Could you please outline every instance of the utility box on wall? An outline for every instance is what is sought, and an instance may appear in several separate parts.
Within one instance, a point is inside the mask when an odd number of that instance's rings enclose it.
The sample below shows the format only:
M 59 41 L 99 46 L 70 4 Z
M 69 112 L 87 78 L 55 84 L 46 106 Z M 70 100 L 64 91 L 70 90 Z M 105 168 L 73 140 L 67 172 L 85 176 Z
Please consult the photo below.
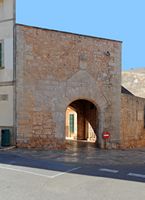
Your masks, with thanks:
M 10 141 L 11 137 L 10 130 L 8 129 L 2 129 L 1 132 L 1 146 L 4 147 L 10 146 Z

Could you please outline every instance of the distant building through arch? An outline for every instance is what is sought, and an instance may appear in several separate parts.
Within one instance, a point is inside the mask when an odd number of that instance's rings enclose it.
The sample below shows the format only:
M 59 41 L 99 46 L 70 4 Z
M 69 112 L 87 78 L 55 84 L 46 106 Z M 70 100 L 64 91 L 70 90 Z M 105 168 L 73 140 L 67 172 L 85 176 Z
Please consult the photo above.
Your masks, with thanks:
M 89 102 L 91 101 L 85 100 L 80 99 L 73 102 L 67 107 L 66 114 L 66 139 L 76 140 L 83 141 L 92 142 L 97 143 L 98 131 L 99 120 L 98 117 L 98 112 L 96 107 L 93 103 Z

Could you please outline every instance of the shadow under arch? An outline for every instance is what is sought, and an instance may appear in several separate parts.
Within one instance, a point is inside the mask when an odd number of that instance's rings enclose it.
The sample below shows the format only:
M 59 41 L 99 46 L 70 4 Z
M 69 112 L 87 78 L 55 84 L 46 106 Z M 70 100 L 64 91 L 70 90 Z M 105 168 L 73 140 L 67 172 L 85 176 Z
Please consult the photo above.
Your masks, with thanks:
M 98 148 L 98 141 L 99 133 L 98 135 L 99 129 L 99 110 L 98 105 L 91 100 L 90 99 L 78 98 L 80 99 L 76 99 L 67 105 L 66 110 L 65 130 L 65 133 L 66 139 L 80 141 L 91 142 L 95 143 Z

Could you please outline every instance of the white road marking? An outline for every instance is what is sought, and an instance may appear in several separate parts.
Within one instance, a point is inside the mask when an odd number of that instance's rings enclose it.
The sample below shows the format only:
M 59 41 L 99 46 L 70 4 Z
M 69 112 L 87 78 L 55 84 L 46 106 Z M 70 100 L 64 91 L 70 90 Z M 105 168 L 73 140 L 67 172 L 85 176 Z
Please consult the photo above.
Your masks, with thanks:
M 81 168 L 82 167 L 76 167 L 78 168 L 73 168 L 69 170 L 68 170 L 65 172 L 64 172 L 51 176 L 51 178 L 55 178 L 59 176 L 64 175 L 70 172 L 75 171 Z
M 13 171 L 25 173 L 34 175 L 39 176 L 50 178 L 52 177 L 47 175 L 42 174 L 29 171 L 16 168 L 8 167 L 11 165 L 7 166 L 9 165 L 5 166 L 0 166 L 0 169 L 4 169 Z
M 145 175 L 142 174 L 130 173 L 129 172 L 128 176 L 132 176 L 140 178 L 145 178 Z
M 44 174 L 34 172 L 26 170 L 20 169 L 20 165 L 18 169 L 18 165 L 17 168 L 13 166 L 4 164 L 2 165 L 0 165 L 0 169 L 2 169 L 14 171 L 22 173 L 31 174 L 37 176 L 39 176 L 52 179 L 62 175 L 66 174 L 70 172 L 75 171 L 81 168 L 82 167 L 73 168 L 64 172 L 55 174 L 56 175 L 51 175 L 51 176 Z
M 119 171 L 120 170 L 115 170 L 104 168 L 100 168 L 99 171 L 107 172 L 112 173 L 118 173 Z

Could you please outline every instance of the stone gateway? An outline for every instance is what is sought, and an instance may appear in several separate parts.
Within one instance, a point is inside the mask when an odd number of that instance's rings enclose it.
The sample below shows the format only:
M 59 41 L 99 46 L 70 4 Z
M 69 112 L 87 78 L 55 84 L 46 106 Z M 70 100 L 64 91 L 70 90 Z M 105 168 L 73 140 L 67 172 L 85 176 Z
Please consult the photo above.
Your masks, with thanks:
M 145 146 L 145 100 L 134 96 L 122 87 L 123 92 L 121 95 L 121 47 L 122 43 L 119 41 L 58 31 L 18 24 L 15 21 L 15 0 L 1 0 L 0 3 L 0 130 L 7 128 L 11 130 L 11 144 L 19 147 L 55 149 L 64 148 L 67 140 L 81 140 L 91 142 L 95 142 L 97 147 L 104 148 L 117 148 Z M 105 144 L 101 134 L 104 132 L 109 132 L 110 136 Z
M 16 36 L 17 34 L 16 45 L 17 49 L 16 56 L 16 73 L 17 109 L 17 142 L 18 146 L 31 147 L 41 147 L 60 148 L 65 145 L 66 111 L 69 105 L 77 110 L 78 120 L 78 136 L 79 139 L 83 139 L 83 134 L 87 131 L 85 127 L 85 119 L 88 117 L 83 113 L 91 110 L 91 105 L 93 105 L 97 113 L 91 121 L 94 123 L 95 134 L 97 135 L 97 140 L 98 146 L 103 147 L 102 134 L 103 131 L 109 131 L 111 134 L 111 138 L 108 144 L 110 147 L 118 145 L 120 141 L 119 135 L 120 113 L 120 62 L 121 43 L 118 41 L 109 40 L 57 31 L 42 29 L 16 24 Z

